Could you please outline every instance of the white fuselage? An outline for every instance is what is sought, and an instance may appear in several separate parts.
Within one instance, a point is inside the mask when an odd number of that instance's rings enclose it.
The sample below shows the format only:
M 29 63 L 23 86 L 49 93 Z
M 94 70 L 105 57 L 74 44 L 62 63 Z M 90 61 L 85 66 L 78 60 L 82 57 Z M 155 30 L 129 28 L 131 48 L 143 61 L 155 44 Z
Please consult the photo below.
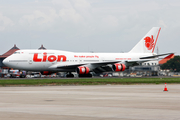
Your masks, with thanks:
M 96 67 L 98 66 L 93 66 L 89 64 L 96 63 L 98 63 L 114 61 L 121 62 L 121 63 L 127 61 L 138 61 L 140 57 L 149 56 L 153 55 L 151 54 L 153 53 L 79 53 L 63 51 L 55 50 L 18 50 L 12 55 L 7 58 L 3 61 L 4 64 L 9 66 L 9 67 L 18 69 L 22 70 L 37 71 L 60 71 L 64 72 L 71 71 L 76 71 L 72 69 L 67 69 L 57 68 L 57 66 L 65 66 L 72 65 L 83 64 L 87 66 L 89 65 L 90 68 Z

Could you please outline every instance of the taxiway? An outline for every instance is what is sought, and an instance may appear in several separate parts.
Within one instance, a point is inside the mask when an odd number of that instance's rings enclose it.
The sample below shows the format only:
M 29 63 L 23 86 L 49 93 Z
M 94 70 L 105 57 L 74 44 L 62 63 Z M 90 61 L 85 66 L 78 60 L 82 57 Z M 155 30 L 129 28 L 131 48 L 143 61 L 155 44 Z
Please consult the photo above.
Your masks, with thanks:
M 49 86 L 9 87 L 0 87 L 0 116 L 1 120 L 55 120 L 59 119 L 68 120 L 120 120 L 145 120 L 165 119 L 171 120 L 180 119 L 180 84 L 168 84 L 167 87 L 169 91 L 167 92 L 163 92 L 164 84 L 158 85 L 117 85 L 83 86 Z

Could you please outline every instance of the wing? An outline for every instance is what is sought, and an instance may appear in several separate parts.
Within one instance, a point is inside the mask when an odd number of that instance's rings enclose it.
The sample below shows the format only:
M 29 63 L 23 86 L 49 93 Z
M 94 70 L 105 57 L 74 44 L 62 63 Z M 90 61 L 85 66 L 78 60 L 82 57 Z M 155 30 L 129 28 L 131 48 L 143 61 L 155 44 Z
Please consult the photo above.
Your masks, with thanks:
M 106 62 L 102 62 L 88 63 L 81 63 L 83 64 L 79 63 L 72 63 L 74 64 L 70 63 L 65 63 L 67 62 L 62 63 L 58 63 L 54 65 L 53 65 L 50 67 L 48 68 L 57 69 L 75 69 L 80 66 L 87 65 L 85 66 L 90 66 L 93 71 L 95 70 L 96 71 L 100 71 L 98 72 L 102 71 L 100 72 L 112 71 L 112 69 L 110 67 L 111 65 L 117 63 L 122 62 L 120 61 L 104 61 Z

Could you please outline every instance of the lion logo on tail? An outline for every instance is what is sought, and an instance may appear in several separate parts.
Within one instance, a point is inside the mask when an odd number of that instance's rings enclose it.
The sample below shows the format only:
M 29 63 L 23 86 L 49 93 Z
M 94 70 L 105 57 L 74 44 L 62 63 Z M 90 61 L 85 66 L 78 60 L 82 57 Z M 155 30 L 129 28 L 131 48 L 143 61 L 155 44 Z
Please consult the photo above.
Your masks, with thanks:
M 151 50 L 154 46 L 154 42 L 153 35 L 151 35 L 151 37 L 148 36 L 144 38 L 145 42 L 145 45 L 148 50 Z

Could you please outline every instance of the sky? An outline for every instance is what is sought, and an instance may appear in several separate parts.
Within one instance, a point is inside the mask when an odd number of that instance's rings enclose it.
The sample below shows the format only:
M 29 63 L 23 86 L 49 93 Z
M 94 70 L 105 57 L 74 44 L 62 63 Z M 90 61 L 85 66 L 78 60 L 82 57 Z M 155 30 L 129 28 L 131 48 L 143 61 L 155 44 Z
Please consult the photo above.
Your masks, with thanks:
M 158 40 L 157 45 L 160 53 L 166 53 L 173 52 L 177 55 L 180 55 L 179 45 L 180 45 L 180 0 L 0 0 L 0 55 L 6 52 L 16 44 L 20 49 L 38 49 L 43 44 L 45 48 L 49 49 L 62 50 L 76 52 L 126 52 L 130 51 L 143 36 L 153 27 L 161 27 L 161 31 Z

